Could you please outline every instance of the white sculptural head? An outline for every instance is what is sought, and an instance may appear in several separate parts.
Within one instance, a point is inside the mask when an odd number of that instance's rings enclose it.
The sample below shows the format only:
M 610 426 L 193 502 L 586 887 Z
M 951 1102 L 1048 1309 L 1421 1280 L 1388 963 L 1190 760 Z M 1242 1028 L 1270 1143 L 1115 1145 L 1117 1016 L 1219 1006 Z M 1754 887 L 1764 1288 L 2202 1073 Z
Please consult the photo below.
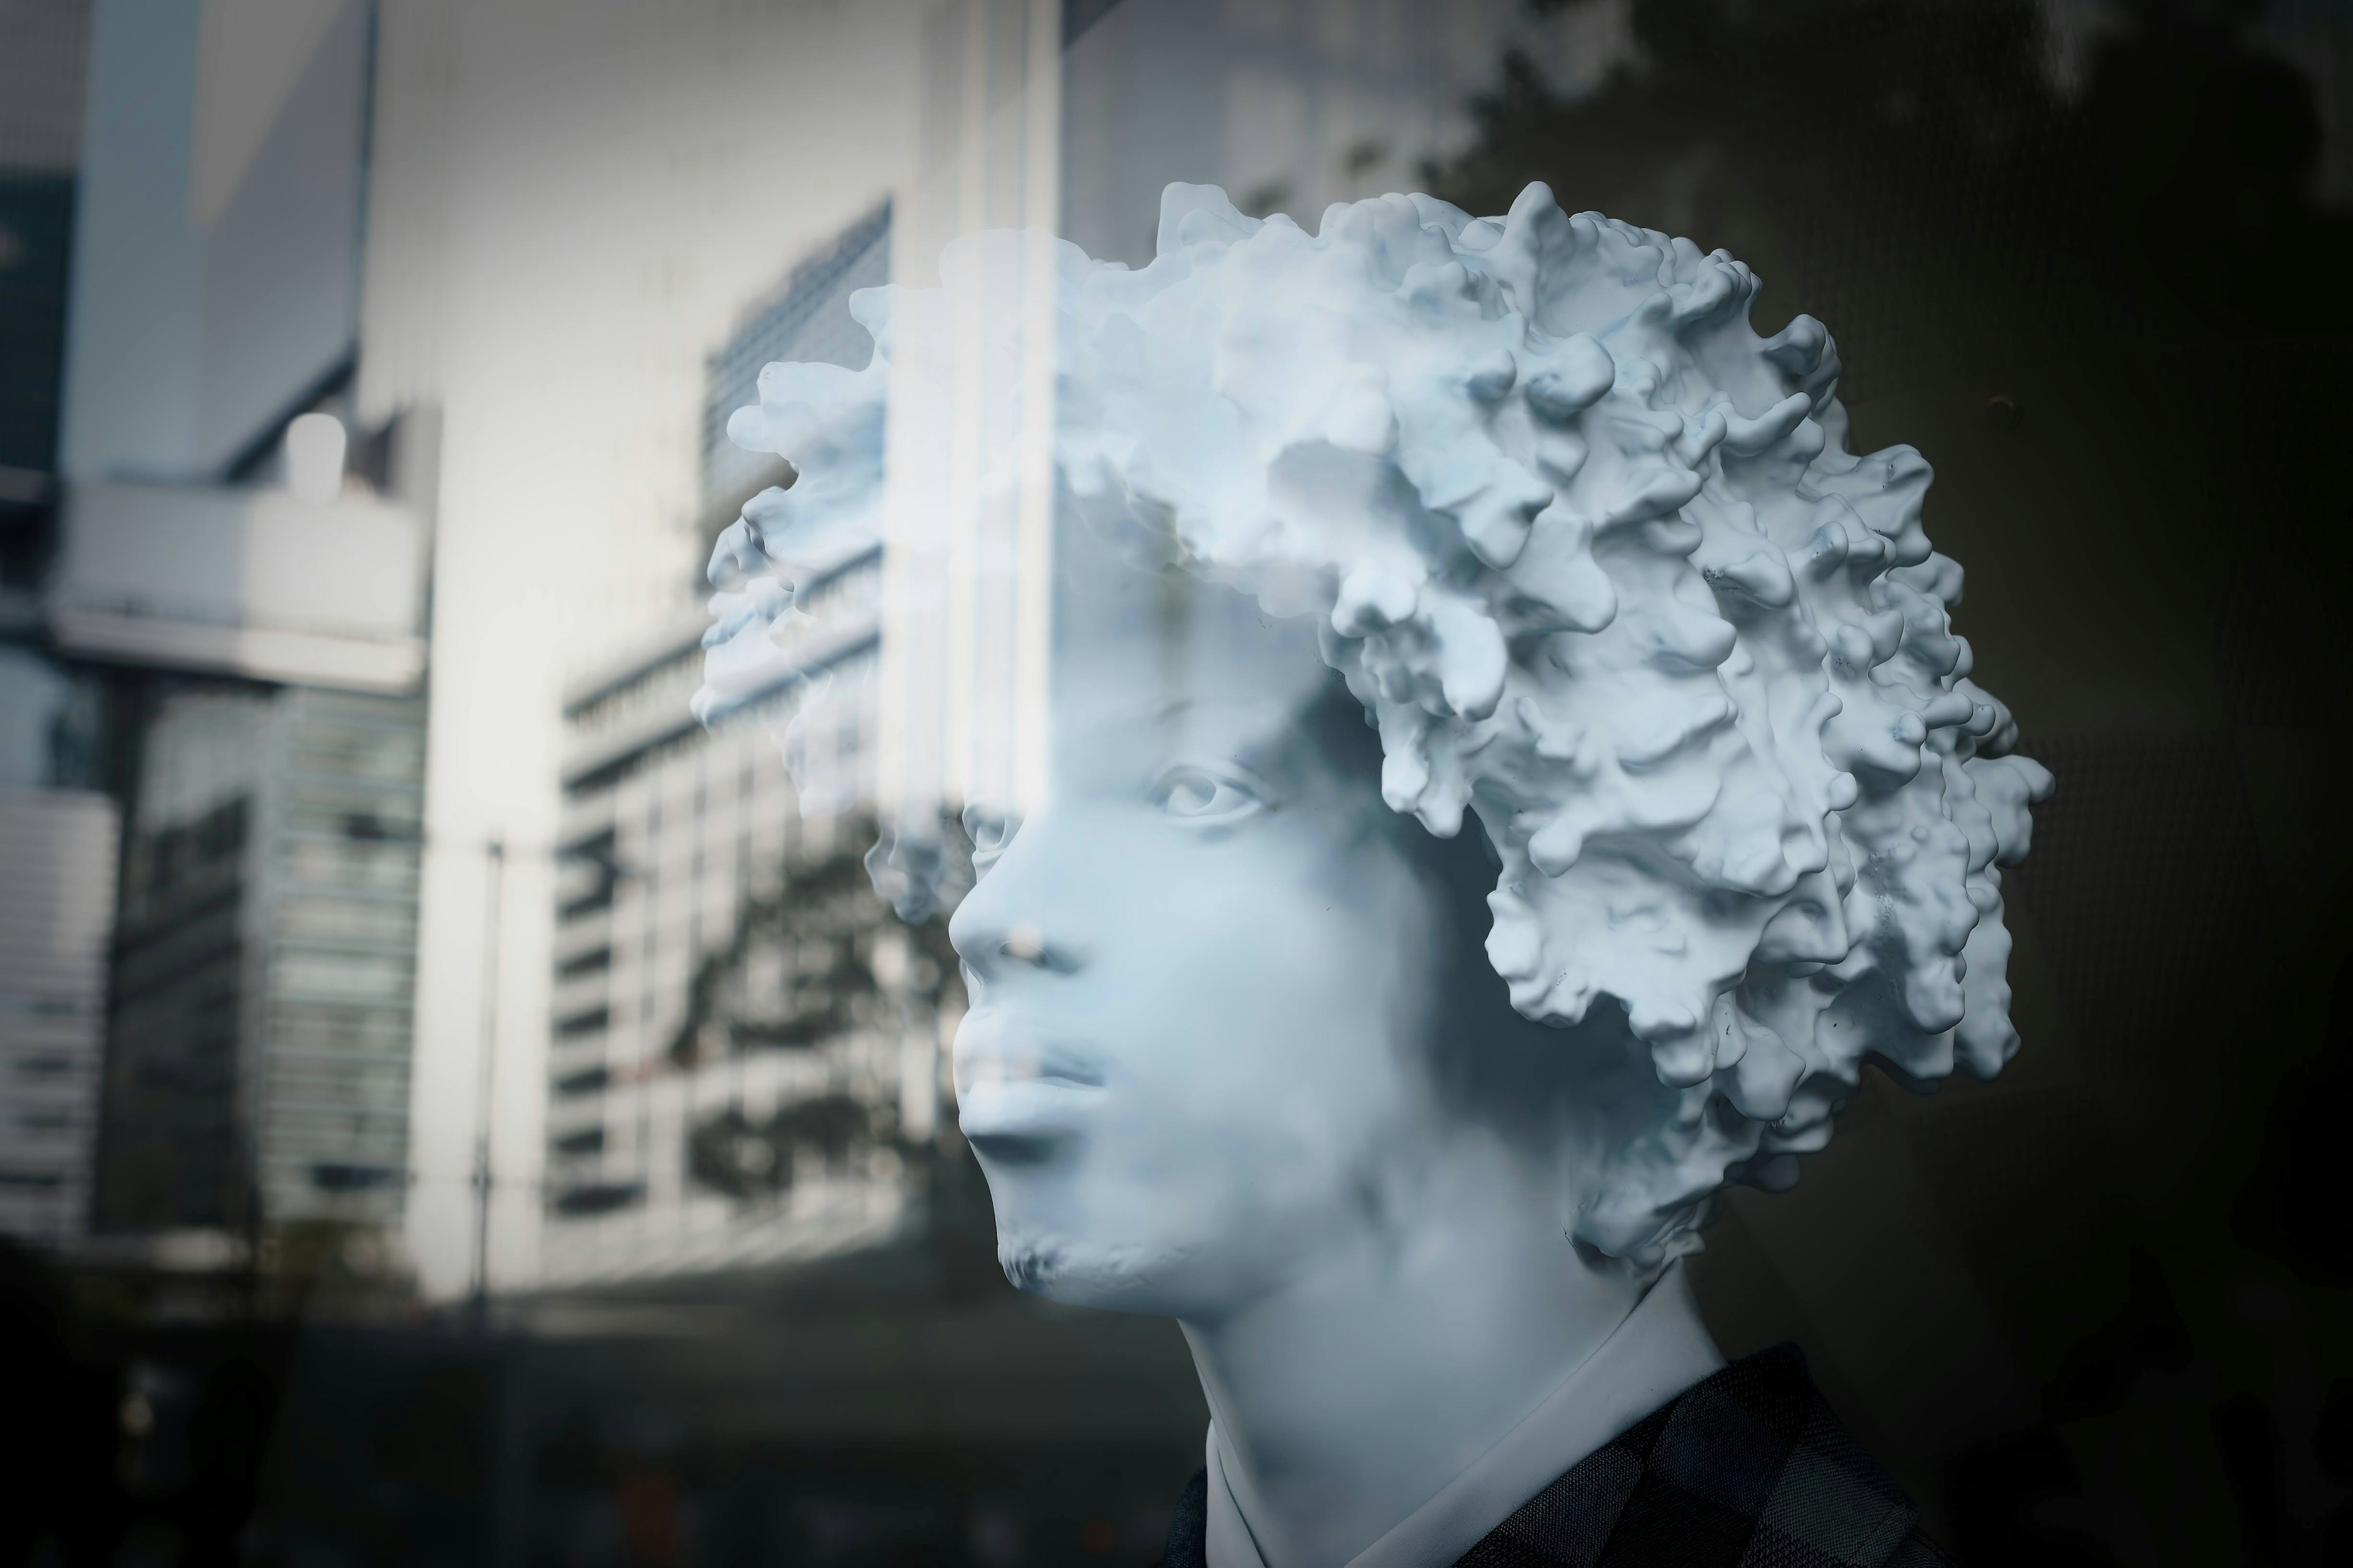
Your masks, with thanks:
M 1997 867 L 2026 852 L 2030 804 L 2050 789 L 1949 626 L 1962 575 L 1920 529 L 1928 467 L 1910 447 L 1848 454 L 1835 348 L 1811 317 L 1761 337 L 1748 322 L 1758 281 L 1726 254 L 1556 205 L 1541 185 L 1492 220 L 1417 195 L 1335 205 L 1316 232 L 1243 217 L 1214 189 L 1170 186 L 1156 260 L 1139 272 L 1054 250 L 1054 456 L 1074 537 L 1147 541 L 1160 568 L 1198 579 L 1174 629 L 1147 570 L 1062 616 L 1051 790 L 955 921 L 977 994 L 955 1056 L 962 1113 L 993 1184 L 1008 1274 L 1068 1299 L 1181 1314 L 1212 1311 L 1458 1170 L 1494 1184 L 1547 1183 L 1558 1235 L 1638 1279 L 1692 1247 L 1711 1198 L 1727 1180 L 1785 1186 L 1874 1059 L 1908 1085 L 1997 1071 L 2012 1051 Z M 732 434 L 802 468 L 721 540 L 707 714 L 758 683 L 766 623 L 791 604 L 777 558 L 876 511 L 891 377 L 895 440 L 951 394 L 950 340 L 1016 357 L 1018 335 L 957 334 L 1019 241 L 984 234 L 950 247 L 941 290 L 867 290 L 853 306 L 878 341 L 868 370 L 772 365 Z

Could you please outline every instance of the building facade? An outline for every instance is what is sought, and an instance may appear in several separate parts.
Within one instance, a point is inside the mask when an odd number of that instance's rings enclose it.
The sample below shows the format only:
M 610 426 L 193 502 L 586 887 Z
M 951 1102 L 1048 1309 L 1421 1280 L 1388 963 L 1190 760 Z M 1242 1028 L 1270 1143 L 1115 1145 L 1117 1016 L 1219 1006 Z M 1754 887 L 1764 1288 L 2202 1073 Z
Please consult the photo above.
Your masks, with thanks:
M 12 328 L 0 374 L 0 521 L 9 524 L 5 566 L 11 732 L 47 704 L 44 767 L 16 769 L 0 840 L 11 903 L 0 945 L 12 1053 L 50 1072 L 25 1114 L 81 1146 L 29 1175 L 61 1171 L 53 1234 L 130 1264 L 159 1249 L 266 1272 L 291 1227 L 396 1228 L 407 1194 L 407 1126 L 426 714 L 425 584 L 437 426 L 428 410 L 399 409 L 362 425 L 353 405 L 374 4 L 343 0 L 284 15 L 264 7 L 110 1 L 11 6 L 3 25 L 67 81 L 13 94 L 0 118 L 0 153 L 39 142 L 70 153 L 70 199 L 34 210 L 23 182 L 0 179 L 0 218 L 39 276 L 0 275 Z M 16 118 L 21 107 L 70 99 L 81 135 L 34 137 Z M 12 331 L 27 300 L 48 311 L 38 342 Z M 46 394 L 25 392 L 43 353 L 57 356 Z M 313 437 L 307 479 L 289 437 L 299 429 Z M 69 1016 L 90 1037 L 82 1047 L 63 1040 Z
M 132 1234 L 210 1229 L 242 1236 L 316 1220 L 385 1228 L 396 1221 L 404 1195 L 424 711 L 422 698 L 170 677 L 143 682 L 136 721 L 142 744 L 113 951 L 104 1110 L 93 1220 L 100 1231 Z
M 573 0 L 385 0 L 379 12 L 359 409 L 364 420 L 423 403 L 445 411 L 432 590 L 435 688 L 427 752 L 427 850 L 422 903 L 406 1244 L 429 1294 L 463 1293 L 485 1255 L 492 1291 L 533 1288 L 562 1216 L 550 1205 L 582 1178 L 550 1165 L 551 1118 L 575 1103 L 549 1092 L 559 966 L 557 912 L 583 863 L 561 855 L 595 786 L 565 788 L 598 718 L 565 714 L 633 649 L 649 663 L 700 629 L 700 578 L 712 529 L 703 460 L 712 359 L 801 262 L 835 253 L 844 235 L 906 189 L 916 157 L 921 4 L 607 6 L 588 26 Z M 483 960 L 492 877 L 480 846 L 503 842 L 495 973 Z M 474 1173 L 485 1128 L 493 1180 L 485 1225 Z M 635 879 L 616 889 L 616 919 L 640 889 Z M 485 1086 L 484 1034 L 497 1046 Z
M 59 1245 L 83 1233 L 89 1205 L 104 1023 L 107 943 L 111 922 L 118 818 L 111 800 L 90 790 L 0 790 L 0 1233 Z
M 702 614 L 682 615 L 678 631 L 577 685 L 567 701 L 547 1083 L 543 1280 L 551 1287 L 742 1267 L 834 1251 L 892 1235 L 913 1194 L 906 1151 L 936 1132 L 943 1019 L 954 1019 L 952 966 L 927 953 L 873 893 L 862 861 L 874 832 L 881 541 L 853 539 L 799 577 L 777 684 L 708 731 L 687 708 L 702 675 Z M 712 534 L 757 489 L 786 477 L 777 459 L 737 449 L 723 436 L 729 414 L 754 397 L 759 369 L 779 358 L 861 365 L 871 345 L 847 313 L 850 292 L 889 280 L 890 206 L 858 219 L 797 265 L 708 362 L 702 487 Z
M 56 545 L 58 432 L 89 8 L 79 0 L 23 0 L 0 9 L 0 1234 L 66 1244 L 86 1228 L 103 1038 L 106 949 L 111 931 L 120 812 L 91 774 L 89 686 L 43 646 L 37 593 Z
M 878 559 L 870 550 L 815 583 L 797 679 L 709 733 L 682 715 L 702 668 L 698 639 L 581 690 L 570 707 L 548 1058 L 543 1280 L 552 1287 L 754 1265 L 881 1240 L 899 1225 L 909 1192 L 899 1141 L 928 1139 L 936 1127 L 944 967 L 922 954 L 869 885 L 862 857 L 871 839 L 871 729 Z M 792 728 L 799 785 L 779 763 L 777 732 Z

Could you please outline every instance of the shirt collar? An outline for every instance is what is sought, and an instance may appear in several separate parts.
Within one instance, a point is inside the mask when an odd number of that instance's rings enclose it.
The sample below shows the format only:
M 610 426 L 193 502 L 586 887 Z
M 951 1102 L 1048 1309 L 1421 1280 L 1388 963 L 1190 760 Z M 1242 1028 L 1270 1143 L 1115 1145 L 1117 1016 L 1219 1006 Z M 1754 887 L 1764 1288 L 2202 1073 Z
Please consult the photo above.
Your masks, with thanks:
M 1449 1568 L 1492 1530 L 1571 1466 L 1725 1363 L 1700 1318 L 1681 1261 L 1671 1264 L 1623 1322 L 1519 1424 L 1445 1487 L 1351 1560 L 1346 1568 Z M 1266 1568 L 1228 1482 L 1220 1436 L 1213 1421 L 1207 1436 L 1206 1557 L 1208 1568 Z

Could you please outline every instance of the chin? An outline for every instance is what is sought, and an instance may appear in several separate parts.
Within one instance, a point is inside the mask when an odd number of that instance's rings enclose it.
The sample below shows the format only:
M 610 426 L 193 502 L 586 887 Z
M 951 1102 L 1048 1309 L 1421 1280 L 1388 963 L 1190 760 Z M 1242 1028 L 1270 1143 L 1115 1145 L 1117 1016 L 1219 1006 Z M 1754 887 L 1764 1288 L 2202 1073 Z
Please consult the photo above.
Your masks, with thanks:
M 1068 1305 L 1158 1315 L 1178 1315 L 1187 1297 L 1180 1285 L 1191 1250 L 1176 1245 L 1103 1242 L 1000 1226 L 997 1258 L 1008 1282 L 1024 1292 Z

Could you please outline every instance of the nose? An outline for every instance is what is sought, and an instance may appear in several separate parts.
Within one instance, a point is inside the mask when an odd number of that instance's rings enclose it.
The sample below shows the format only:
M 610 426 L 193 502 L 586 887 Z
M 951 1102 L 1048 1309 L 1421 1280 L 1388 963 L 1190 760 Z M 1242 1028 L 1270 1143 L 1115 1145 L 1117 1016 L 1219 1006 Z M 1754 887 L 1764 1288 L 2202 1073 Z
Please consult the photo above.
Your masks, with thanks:
M 1028 821 L 960 904 L 949 924 L 949 939 L 968 970 L 984 982 L 995 982 L 1023 972 L 1071 973 L 1082 966 L 1082 947 L 1073 935 L 1077 918 L 1070 895 L 1078 890 L 1055 873 L 1054 842 L 1059 836 L 1050 821 Z

